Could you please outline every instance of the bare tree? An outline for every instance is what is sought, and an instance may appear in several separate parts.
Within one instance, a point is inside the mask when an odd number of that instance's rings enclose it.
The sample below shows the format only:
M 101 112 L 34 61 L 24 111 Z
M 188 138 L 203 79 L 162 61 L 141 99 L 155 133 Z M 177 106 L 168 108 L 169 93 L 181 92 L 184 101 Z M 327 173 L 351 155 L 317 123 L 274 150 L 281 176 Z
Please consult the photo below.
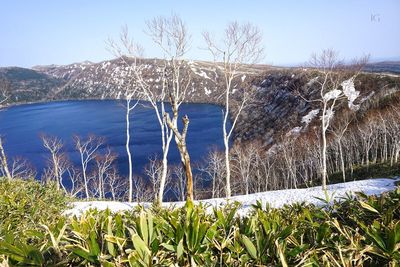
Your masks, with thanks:
M 134 193 L 136 202 L 149 202 L 153 200 L 152 188 L 150 187 L 148 182 L 142 177 L 141 176 L 137 176 L 133 181 L 134 181 L 134 185 L 133 183 L 135 189 Z
M 6 154 L 4 150 L 3 143 L 3 139 L 0 135 L 0 149 L 1 165 L 1 169 L 3 173 L 7 179 L 7 180 L 11 180 L 12 178 L 12 176 L 8 166 L 8 162 Z
M 13 159 L 11 166 L 11 177 L 14 178 L 27 179 L 31 179 L 36 176 L 36 172 L 33 166 L 25 159 L 18 157 Z
M 127 27 L 124 27 L 121 32 L 120 39 L 122 46 L 117 44 L 111 39 L 108 40 L 108 48 L 113 55 L 120 58 L 120 60 L 129 68 L 128 75 L 129 79 L 124 79 L 122 83 L 119 84 L 119 89 L 123 89 L 123 95 L 125 99 L 125 105 L 126 113 L 125 111 L 126 129 L 126 140 L 125 147 L 128 158 L 128 178 L 129 184 L 128 201 L 132 203 L 133 195 L 133 189 L 134 185 L 133 176 L 133 168 L 132 153 L 130 149 L 130 115 L 140 101 L 134 100 L 137 96 L 138 83 L 137 76 L 140 71 L 137 69 L 139 57 L 143 55 L 143 48 L 129 39 Z M 133 63 L 129 63 L 127 56 L 133 56 Z
M 127 90 L 125 95 L 126 99 L 126 115 L 126 142 L 125 146 L 128 157 L 128 163 L 129 171 L 128 175 L 129 185 L 128 195 L 129 193 L 128 200 L 130 202 L 132 202 L 133 188 L 133 167 L 132 154 L 130 148 L 130 114 L 133 109 L 137 106 L 138 102 L 133 100 L 134 92 L 131 90 Z
M 226 197 L 231 197 L 231 176 L 229 152 L 229 141 L 241 112 L 245 106 L 248 99 L 248 92 L 244 91 L 239 105 L 233 118 L 232 124 L 229 128 L 229 118 L 231 110 L 231 98 L 235 91 L 234 81 L 242 74 L 242 82 L 246 78 L 243 64 L 253 64 L 258 62 L 261 58 L 263 53 L 262 40 L 262 35 L 258 28 L 249 23 L 245 24 L 241 24 L 234 22 L 229 24 L 225 30 L 224 36 L 221 44 L 216 43 L 208 32 L 202 33 L 208 49 L 214 58 L 215 66 L 223 72 L 224 78 L 223 87 L 225 91 L 225 109 L 223 113 L 223 135 L 225 150 L 226 182 Z
M 162 81 L 161 90 L 160 92 L 156 93 L 153 87 L 149 85 L 144 76 L 144 70 L 147 66 L 142 63 L 140 56 L 143 51 L 141 47 L 135 43 L 129 36 L 127 27 L 124 27 L 120 36 L 121 46 L 117 45 L 112 41 L 108 42 L 110 47 L 114 52 L 114 53 L 120 56 L 124 63 L 130 70 L 135 82 L 137 89 L 137 96 L 148 101 L 156 114 L 157 120 L 159 124 L 161 133 L 162 153 L 162 166 L 160 180 L 160 184 L 158 193 L 157 202 L 162 203 L 168 170 L 168 156 L 170 144 L 174 133 L 167 127 L 165 116 L 165 101 L 167 101 L 166 92 L 166 80 L 163 78 L 166 74 L 166 66 L 164 67 L 160 77 Z M 152 33 L 155 29 L 152 28 L 153 23 L 148 23 L 149 32 Z M 134 60 L 126 60 L 127 56 Z
M 157 195 L 156 195 L 159 191 L 163 166 L 161 162 L 157 159 L 157 155 L 154 156 L 149 158 L 149 163 L 145 166 L 145 170 L 144 171 L 146 175 L 149 179 L 152 186 L 153 192 L 152 192 L 155 198 L 153 199 L 157 200 Z
M 78 136 L 74 136 L 74 138 L 75 146 L 79 153 L 80 157 L 84 186 L 86 198 L 89 199 L 90 196 L 89 191 L 88 166 L 90 162 L 95 159 L 96 153 L 97 151 L 104 142 L 104 140 L 93 135 L 89 135 L 86 139 L 82 139 Z
M 174 182 L 173 191 L 173 192 L 177 198 L 181 201 L 184 201 L 185 199 L 186 192 L 187 186 L 186 184 L 185 173 L 184 169 L 182 165 L 172 166 L 173 178 Z
M 0 176 L 4 176 L 8 180 L 14 179 L 15 178 L 28 179 L 36 176 L 36 173 L 34 169 L 28 161 L 24 159 L 18 157 L 11 160 L 11 164 L 9 161 L 4 150 L 2 139 L 1 135 L 0 138 Z
M 225 167 L 224 155 L 220 150 L 219 152 L 215 147 L 208 152 L 205 162 L 204 166 L 199 166 L 199 170 L 207 176 L 208 176 L 211 181 L 211 198 L 219 197 L 223 197 L 225 190 L 225 180 L 224 182 L 226 168 Z
M 250 193 L 250 186 L 252 182 L 251 180 L 253 169 L 255 166 L 255 162 L 256 158 L 255 156 L 257 153 L 258 148 L 252 143 L 241 146 L 239 145 L 235 145 L 232 150 L 232 159 L 234 163 L 234 170 L 240 178 L 240 184 L 244 191 L 243 193 L 247 195 Z
M 147 32 L 152 39 L 163 51 L 168 62 L 163 80 L 165 83 L 166 93 L 168 96 L 172 111 L 172 119 L 168 112 L 164 112 L 163 117 L 168 127 L 174 134 L 174 139 L 180 153 L 181 161 L 184 168 L 187 181 L 187 198 L 193 201 L 193 178 L 190 160 L 190 156 L 187 148 L 186 141 L 187 132 L 189 124 L 189 119 L 187 115 L 183 116 L 183 128 L 180 132 L 178 128 L 179 108 L 186 96 L 187 89 L 190 84 L 190 74 L 184 67 L 185 62 L 182 58 L 186 53 L 189 47 L 189 41 L 190 37 L 187 31 L 186 26 L 179 16 L 174 15 L 168 18 L 159 17 L 147 22 L 148 28 Z M 164 189 L 165 179 L 161 184 L 160 188 Z M 161 194 L 158 198 L 162 198 Z
M 62 162 L 63 154 L 61 150 L 63 146 L 62 140 L 56 137 L 52 137 L 43 135 L 41 137 L 44 147 L 50 152 L 51 156 L 51 160 L 52 166 L 50 169 L 50 175 L 55 178 L 51 179 L 51 180 L 55 179 L 56 183 L 56 186 L 57 190 L 60 190 L 60 186 L 62 183 L 62 173 L 60 173 L 60 169 Z
M 0 79 L 0 107 L 1 109 L 6 102 L 7 102 L 10 97 L 11 93 L 11 86 L 10 82 L 5 79 Z
M 8 165 L 7 157 L 4 150 L 3 142 L 3 138 L 4 137 L 0 136 L 0 156 L 1 164 L 0 166 L 3 173 L 8 180 L 12 178 Z M 9 99 L 10 93 L 10 84 L 7 80 L 3 79 L 0 79 L 0 110 L 1 110 L 4 104 Z
M 162 83 L 162 89 L 160 94 L 155 94 L 153 89 L 149 86 L 144 78 L 142 70 L 144 66 L 140 63 L 140 52 L 143 50 L 129 38 L 127 28 L 123 29 L 121 36 L 121 47 L 111 41 L 110 46 L 114 54 L 118 55 L 129 68 L 134 82 L 137 95 L 149 101 L 156 113 L 161 132 L 163 156 L 162 159 L 163 165 L 157 201 L 161 204 L 164 192 L 168 170 L 168 156 L 169 147 L 173 134 L 175 134 L 175 140 L 181 155 L 181 161 L 184 166 L 188 181 L 188 187 L 193 188 L 192 173 L 190 165 L 190 158 L 186 144 L 186 136 L 189 120 L 186 115 L 183 119 L 184 123 L 184 129 L 181 133 L 178 128 L 179 108 L 180 104 L 184 101 L 187 87 L 189 86 L 190 79 L 184 73 L 183 68 L 184 62 L 181 58 L 185 55 L 188 49 L 190 36 L 188 35 L 186 27 L 182 20 L 178 16 L 174 15 L 169 18 L 159 17 L 147 22 L 147 33 L 152 39 L 163 51 L 168 62 L 165 66 L 161 77 Z M 171 118 L 165 110 L 164 103 L 167 100 L 171 103 L 173 116 Z M 191 188 L 188 192 L 189 199 L 193 199 L 193 194 Z M 123 55 L 127 54 L 134 60 L 128 61 Z M 128 159 L 130 154 L 128 151 Z
M 271 181 L 274 176 L 273 175 L 273 170 L 276 160 L 276 156 L 271 152 L 272 153 L 264 152 L 261 148 L 258 153 L 255 155 L 255 159 L 257 167 L 257 176 L 258 174 L 260 180 L 264 180 L 264 189 L 260 188 L 258 192 L 267 191 L 272 187 L 273 188 L 274 181 Z
M 69 179 L 69 191 L 70 195 L 74 197 L 80 194 L 84 188 L 84 185 L 82 177 L 82 173 L 76 168 L 70 164 L 69 163 L 69 167 L 66 170 L 67 175 L 67 179 Z M 64 189 L 65 190 L 66 190 L 65 186 Z
M 105 183 L 107 187 L 107 192 L 111 194 L 111 198 L 115 201 L 116 200 L 123 199 L 126 195 L 126 179 L 125 179 L 119 175 L 117 169 L 113 166 L 112 170 L 106 173 L 106 178 Z
M 353 64 L 354 68 L 350 69 L 344 66 L 342 61 L 338 59 L 338 53 L 330 48 L 326 50 L 323 50 L 321 54 L 313 54 L 309 63 L 311 67 L 315 68 L 322 77 L 317 77 L 313 79 L 313 82 L 317 84 L 320 95 L 320 99 L 312 100 L 320 103 L 322 107 L 321 123 L 322 149 L 322 164 L 321 168 L 322 178 L 322 186 L 323 190 L 327 190 L 327 131 L 332 121 L 337 104 L 344 98 L 348 99 L 349 108 L 355 109 L 358 107 L 353 104 L 353 101 L 358 97 L 359 92 L 355 90 L 354 84 L 354 80 L 361 70 L 362 66 L 366 63 L 368 58 L 366 57 L 360 60 L 358 64 Z M 343 72 L 346 69 L 352 71 Z
M 388 121 L 388 136 L 390 137 L 392 145 L 391 146 L 390 164 L 393 166 L 393 164 L 398 162 L 400 157 L 400 108 L 398 107 L 392 107 L 391 110 L 392 115 Z
M 116 160 L 117 156 L 116 154 L 112 152 L 110 148 L 107 148 L 106 152 L 103 154 L 96 154 L 94 160 L 95 158 L 95 174 L 96 178 L 94 180 L 96 184 L 97 192 L 98 197 L 101 199 L 106 197 L 106 181 L 109 175 L 109 173 L 115 171 L 112 165 L 113 165 L 114 161 Z M 113 173 L 110 175 L 114 175 Z
M 340 162 L 343 180 L 344 183 L 346 180 L 345 168 L 345 164 L 342 141 L 347 130 L 349 126 L 353 119 L 353 118 L 350 113 L 344 113 L 346 114 L 342 114 L 342 115 L 336 123 L 331 126 L 333 126 L 331 131 L 334 136 L 338 146 Z
M 45 183 L 51 182 L 55 182 L 57 189 L 62 189 L 65 193 L 70 195 L 74 197 L 78 195 L 82 190 L 84 185 L 82 182 L 82 176 L 78 169 L 76 169 L 70 161 L 66 153 L 61 151 L 63 146 L 62 142 L 59 138 L 55 137 L 41 136 L 46 148 L 50 151 L 51 155 L 48 161 L 48 167 L 45 168 L 41 178 L 41 181 Z

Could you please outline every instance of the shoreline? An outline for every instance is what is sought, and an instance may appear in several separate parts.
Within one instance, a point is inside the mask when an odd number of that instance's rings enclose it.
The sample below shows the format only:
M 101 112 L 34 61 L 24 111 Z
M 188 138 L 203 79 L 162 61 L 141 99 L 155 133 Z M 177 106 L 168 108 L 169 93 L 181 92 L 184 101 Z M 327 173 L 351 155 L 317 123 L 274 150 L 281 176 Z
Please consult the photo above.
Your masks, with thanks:
M 89 98 L 77 99 L 73 99 L 69 98 L 71 99 L 42 100 L 29 102 L 14 102 L 6 105 L 0 106 L 0 110 L 2 109 L 6 109 L 14 107 L 27 105 L 44 104 L 51 103 L 64 102 L 85 101 L 125 101 L 125 99 L 117 98 Z M 200 102 L 186 101 L 182 103 L 185 104 L 192 104 L 209 105 L 213 105 L 223 107 L 225 106 L 221 103 L 209 102 Z M 138 99 L 134 98 L 136 99 L 132 99 L 132 101 L 137 101 L 148 102 L 150 101 L 142 99 Z M 170 102 L 166 101 L 164 103 L 168 104 Z

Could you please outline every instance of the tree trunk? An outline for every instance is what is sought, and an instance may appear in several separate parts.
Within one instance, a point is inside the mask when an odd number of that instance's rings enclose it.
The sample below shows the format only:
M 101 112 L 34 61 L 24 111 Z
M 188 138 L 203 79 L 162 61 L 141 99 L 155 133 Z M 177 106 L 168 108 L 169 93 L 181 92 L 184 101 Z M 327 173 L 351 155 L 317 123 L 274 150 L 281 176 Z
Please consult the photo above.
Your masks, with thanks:
M 327 144 L 326 137 L 325 122 L 323 118 L 322 141 L 323 141 L 322 148 L 322 188 L 323 190 L 327 190 L 327 163 L 326 156 Z
M 128 156 L 129 172 L 129 177 L 128 175 L 129 183 L 129 192 L 128 201 L 132 203 L 133 187 L 132 162 L 132 158 L 129 146 L 130 142 L 130 122 L 129 118 L 130 110 L 130 100 L 127 100 L 126 120 L 126 151 Z
M 400 155 L 400 144 L 399 142 L 396 146 L 396 150 L 394 160 L 395 163 L 397 163 Z
M 186 114 L 182 119 L 184 125 L 183 128 L 182 133 L 179 139 L 179 136 L 175 135 L 175 139 L 177 142 L 178 148 L 180 152 L 181 156 L 181 160 L 184 168 L 187 182 L 186 181 L 187 191 L 187 199 L 191 201 L 195 200 L 194 199 L 193 192 L 193 179 L 191 167 L 190 158 L 187 148 L 186 141 L 186 136 L 189 123 L 189 119 Z
M 346 181 L 345 168 L 344 158 L 343 153 L 341 142 L 339 140 L 338 146 L 339 144 L 339 152 L 340 156 L 341 166 L 343 181 L 344 182 Z
M 0 138 L 0 146 L 1 160 L 3 167 L 7 180 L 11 180 L 12 178 L 11 174 L 8 167 L 7 159 L 6 155 L 4 151 L 2 140 L 1 136 Z
M 164 191 L 166 180 L 168 168 L 168 163 L 167 154 L 164 153 L 163 155 L 162 164 L 162 169 L 160 181 L 160 186 L 157 199 L 157 204 L 161 204 L 163 201 Z
M 174 133 L 175 138 L 174 138 L 179 151 L 180 152 L 181 162 L 185 171 L 186 178 L 187 194 L 187 199 L 191 201 L 195 200 L 194 199 L 193 194 L 193 180 L 191 167 L 190 162 L 190 157 L 187 148 L 186 141 L 186 137 L 189 123 L 189 119 L 187 115 L 182 118 L 183 124 L 183 129 L 181 134 L 179 131 L 177 125 L 178 112 L 177 111 L 177 104 L 173 103 L 172 109 L 174 114 L 173 120 L 172 122 L 167 112 L 165 115 L 166 121 L 168 126 Z
M 190 162 L 190 158 L 189 154 L 187 150 L 186 143 L 185 141 L 175 137 L 177 144 L 179 152 L 180 152 L 181 160 L 182 165 L 185 171 L 186 180 L 187 194 L 187 199 L 191 200 L 192 201 L 194 200 L 193 193 L 193 180 L 191 167 Z
M 81 157 L 82 171 L 82 175 L 83 175 L 85 191 L 87 201 L 89 198 L 89 194 L 87 178 L 86 173 L 86 168 L 84 162 L 82 153 L 81 152 Z
M 229 148 L 229 140 L 226 136 L 226 132 L 224 132 L 224 137 L 225 153 L 225 157 L 226 175 L 226 196 L 227 198 L 231 197 L 231 184 L 230 180 L 231 172 L 230 167 Z
M 161 205 L 163 201 L 164 192 L 168 170 L 168 155 L 170 143 L 172 139 L 172 132 L 171 130 L 171 134 L 168 135 L 166 139 L 165 138 L 165 128 L 162 127 L 168 127 L 165 125 L 161 125 L 162 131 L 163 154 L 162 165 L 162 169 L 160 183 L 160 187 L 159 189 L 157 202 Z
M 186 147 L 186 143 L 185 146 L 185 150 L 186 152 L 184 154 L 184 163 L 187 180 L 187 198 L 192 201 L 194 200 L 193 191 L 193 180 L 189 154 L 187 152 Z
M 56 157 L 57 156 L 53 153 L 52 152 L 52 157 L 54 168 L 53 166 L 54 170 L 54 175 L 57 182 L 56 187 L 57 190 L 60 190 L 60 184 L 62 181 L 61 182 L 61 177 L 59 177 L 58 167 L 58 163 Z

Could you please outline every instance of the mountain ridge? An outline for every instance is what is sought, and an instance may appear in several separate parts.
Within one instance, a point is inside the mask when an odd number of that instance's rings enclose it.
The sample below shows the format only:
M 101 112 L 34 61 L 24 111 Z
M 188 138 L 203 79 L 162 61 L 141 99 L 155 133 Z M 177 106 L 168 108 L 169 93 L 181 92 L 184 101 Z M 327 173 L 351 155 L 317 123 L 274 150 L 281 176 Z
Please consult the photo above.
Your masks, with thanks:
M 303 126 L 301 122 L 303 117 L 311 110 L 316 108 L 313 104 L 305 101 L 298 97 L 295 90 L 301 90 L 309 100 L 318 97 L 317 89 L 308 86 L 308 80 L 307 70 L 302 68 L 286 68 L 263 65 L 242 65 L 244 73 L 234 82 L 237 89 L 247 88 L 253 92 L 253 98 L 244 109 L 236 127 L 235 136 L 238 140 L 262 139 L 266 144 L 273 144 L 280 136 L 288 133 L 295 129 Z M 88 62 L 58 65 L 37 66 L 33 69 L 15 68 L 17 67 L 0 68 L 0 80 L 7 80 L 11 85 L 11 96 L 7 104 L 41 102 L 61 100 L 102 99 L 123 99 L 123 88 L 129 69 L 120 58 L 95 63 Z M 223 104 L 221 97 L 223 92 L 215 81 L 221 77 L 221 73 L 212 62 L 200 61 L 185 61 L 183 70 L 192 78 L 187 94 L 186 102 L 196 103 Z M 389 75 L 385 73 L 376 73 L 366 72 L 361 75 L 357 87 L 361 92 L 360 99 L 369 98 L 373 101 L 384 97 L 392 91 L 398 92 L 400 87 L 400 78 L 396 75 Z M 151 59 L 140 59 L 144 65 L 144 77 L 154 90 L 160 90 L 161 86 L 160 74 L 165 61 L 153 58 Z M 233 96 L 233 102 L 240 93 Z

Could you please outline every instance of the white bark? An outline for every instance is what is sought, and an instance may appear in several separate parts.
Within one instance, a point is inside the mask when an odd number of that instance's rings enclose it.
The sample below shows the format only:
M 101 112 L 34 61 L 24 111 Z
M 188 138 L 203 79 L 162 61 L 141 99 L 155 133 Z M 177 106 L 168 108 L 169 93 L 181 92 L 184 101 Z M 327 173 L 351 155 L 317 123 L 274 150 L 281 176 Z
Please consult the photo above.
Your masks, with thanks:
M 0 148 L 1 164 L 1 168 L 2 168 L 7 179 L 7 180 L 11 180 L 12 178 L 12 176 L 8 167 L 8 163 L 6 155 L 4 149 L 3 144 L 2 137 L 0 137 Z
M 84 181 L 84 186 L 86 198 L 87 199 L 91 198 L 90 197 L 89 183 L 89 179 L 87 175 L 89 163 L 94 159 L 96 151 L 97 151 L 104 142 L 104 140 L 100 138 L 98 138 L 92 135 L 90 135 L 86 140 L 82 140 L 77 136 L 74 137 L 76 149 L 77 149 L 80 155 L 81 164 L 83 181 Z
M 150 87 L 148 83 L 144 79 L 142 70 L 144 66 L 141 64 L 140 57 L 143 52 L 141 47 L 133 42 L 129 37 L 127 28 L 123 28 L 120 38 L 122 43 L 122 48 L 110 41 L 110 45 L 111 49 L 115 55 L 121 58 L 123 62 L 129 69 L 135 82 L 137 96 L 146 100 L 150 103 L 156 115 L 160 127 L 162 148 L 162 168 L 160 186 L 156 201 L 162 204 L 168 169 L 168 156 L 170 144 L 173 134 L 173 132 L 169 130 L 164 118 L 165 112 L 165 104 L 164 104 L 166 93 L 165 82 L 163 82 L 161 94 L 154 94 L 154 88 Z M 129 62 L 124 58 L 125 54 L 134 59 L 133 61 Z M 129 175 L 129 188 L 132 188 L 132 175 Z M 163 81 L 165 75 L 165 67 L 163 72 L 160 77 Z M 127 147 L 128 158 L 131 157 Z
M 126 124 L 126 141 L 125 146 L 128 158 L 128 195 L 128 201 L 131 202 L 133 201 L 133 167 L 132 154 L 130 148 L 130 114 L 133 109 L 137 106 L 138 102 L 137 100 L 133 105 L 132 102 L 131 104 L 133 95 L 129 94 L 126 98 L 126 112 L 125 116 Z
M 236 21 L 228 25 L 226 29 L 222 44 L 220 45 L 212 39 L 209 33 L 205 32 L 203 35 L 208 49 L 213 56 L 216 68 L 222 70 L 224 77 L 225 103 L 224 101 L 225 108 L 223 120 L 223 135 L 225 151 L 226 179 L 226 196 L 227 198 L 231 197 L 231 177 L 229 149 L 229 141 L 241 112 L 247 100 L 245 91 L 241 104 L 234 117 L 232 125 L 228 130 L 229 117 L 230 115 L 230 99 L 233 93 L 233 81 L 238 78 L 239 75 L 244 73 L 241 69 L 241 64 L 253 64 L 259 61 L 263 52 L 263 48 L 261 44 L 262 38 L 261 34 L 257 27 L 250 24 L 239 25 Z M 219 84 L 217 80 L 215 84 Z

